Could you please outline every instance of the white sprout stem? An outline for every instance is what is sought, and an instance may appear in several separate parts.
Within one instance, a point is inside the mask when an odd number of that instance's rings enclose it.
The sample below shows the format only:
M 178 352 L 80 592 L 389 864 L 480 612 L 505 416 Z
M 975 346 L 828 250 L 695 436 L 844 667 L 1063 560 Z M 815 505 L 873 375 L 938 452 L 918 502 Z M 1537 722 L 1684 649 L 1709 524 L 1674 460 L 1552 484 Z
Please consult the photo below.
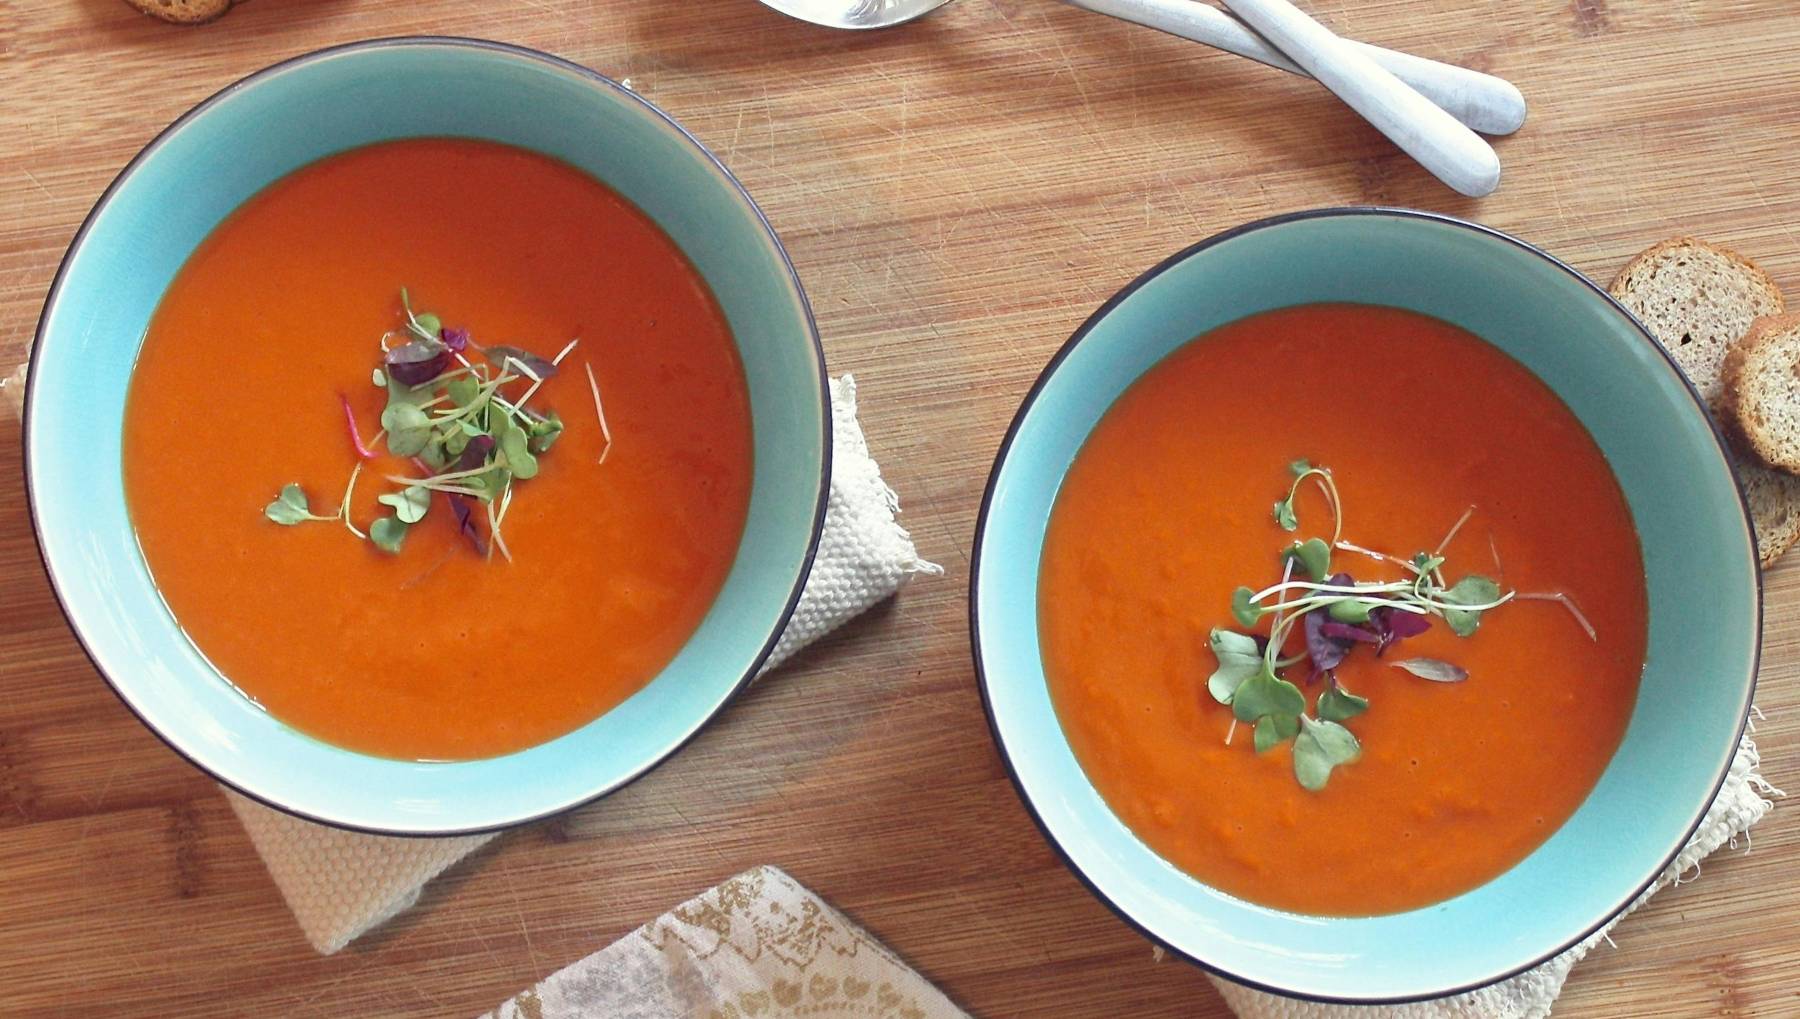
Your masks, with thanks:
M 1257 603 L 1272 595 L 1288 590 L 1303 590 L 1321 593 L 1351 596 L 1401 592 L 1411 590 L 1414 583 L 1406 581 L 1397 581 L 1365 585 L 1346 585 L 1289 580 L 1272 586 L 1250 596 L 1251 603 Z
M 431 479 L 420 479 L 389 476 L 388 480 L 411 487 L 420 487 L 429 491 L 468 496 L 485 501 L 490 497 L 488 492 L 450 483 L 439 483 Z
M 604 411 L 600 392 L 595 374 L 590 363 L 584 360 L 584 368 L 589 382 L 598 421 L 605 444 L 597 462 L 603 465 L 612 446 L 613 438 Z
M 523 414 L 525 406 L 546 380 L 537 377 L 527 370 L 527 375 L 534 379 L 533 383 L 518 400 L 514 409 Z M 571 340 L 551 361 L 552 366 L 559 366 L 563 360 L 579 344 L 579 338 Z M 526 371 L 526 366 L 520 364 L 521 369 Z M 517 361 L 509 356 L 508 360 Z
M 393 483 L 407 485 L 422 485 L 433 482 L 447 482 L 483 474 L 493 469 L 493 465 L 484 465 L 479 467 L 431 475 L 423 478 L 417 478 L 399 475 L 388 475 L 385 479 Z
M 1496 571 L 1496 582 L 1504 584 L 1504 570 L 1494 536 L 1490 529 L 1488 536 L 1488 541 L 1492 558 Z
M 1227 746 L 1231 745 L 1238 723 L 1235 714 L 1232 718 L 1224 741 Z
M 1455 611 L 1474 612 L 1485 612 L 1503 605 L 1517 597 L 1517 592 L 1509 592 L 1496 600 L 1483 604 L 1468 605 L 1445 602 L 1419 595 L 1414 595 L 1410 602 L 1441 612 Z
M 496 528 L 502 524 L 511 504 L 513 492 L 513 480 L 509 477 L 506 482 L 500 500 L 499 509 L 495 519 Z
M 1476 510 L 1476 506 L 1471 504 L 1457 520 L 1432 552 L 1432 556 L 1439 556 L 1459 532 L 1466 522 L 1472 517 Z
M 348 530 L 362 540 L 367 540 L 367 535 L 356 527 L 353 523 L 350 516 L 350 506 L 353 492 L 363 466 L 360 459 L 353 467 L 343 498 L 340 504 L 339 516 Z
M 1415 574 L 1419 573 L 1418 567 L 1409 561 L 1346 541 L 1335 541 L 1334 547 L 1341 550 L 1363 555 L 1372 559 L 1385 562 L 1399 566 Z
M 1276 663 L 1285 642 L 1284 613 L 1287 603 L 1284 591 L 1273 608 L 1274 616 L 1271 626 L 1269 642 L 1264 651 L 1265 667 L 1272 672 L 1277 668 Z M 1295 557 L 1286 557 L 1284 565 L 1281 586 L 1285 586 L 1291 579 L 1295 563 Z
M 501 368 L 504 373 L 507 363 L 517 366 L 519 372 L 535 383 L 540 383 L 544 380 L 522 360 L 508 353 L 503 358 Z
M 500 532 L 496 504 L 490 500 L 487 504 L 487 514 L 490 525 L 490 559 L 492 549 L 497 547 L 508 563 L 512 562 L 512 558 Z
M 1314 476 L 1327 496 L 1334 519 L 1333 545 L 1341 539 L 1343 527 L 1343 516 L 1340 499 L 1330 472 L 1328 470 Z
M 560 366 L 562 362 L 576 347 L 580 343 L 580 338 L 576 337 L 569 342 L 551 361 L 552 365 Z
M 1516 599 L 1523 601 L 1546 601 L 1557 602 L 1563 605 L 1592 640 L 1597 642 L 1597 631 L 1572 598 L 1560 592 L 1550 593 L 1532 593 L 1516 594 Z
M 432 419 L 431 426 L 436 427 L 454 423 L 470 416 L 480 408 L 484 399 L 490 399 L 494 402 L 511 409 L 498 394 L 498 389 L 506 383 L 517 380 L 520 376 L 502 372 L 498 377 L 482 384 L 469 404 L 454 411 L 438 415 Z M 434 399 L 429 403 L 420 405 L 421 409 L 447 399 L 448 395 Z

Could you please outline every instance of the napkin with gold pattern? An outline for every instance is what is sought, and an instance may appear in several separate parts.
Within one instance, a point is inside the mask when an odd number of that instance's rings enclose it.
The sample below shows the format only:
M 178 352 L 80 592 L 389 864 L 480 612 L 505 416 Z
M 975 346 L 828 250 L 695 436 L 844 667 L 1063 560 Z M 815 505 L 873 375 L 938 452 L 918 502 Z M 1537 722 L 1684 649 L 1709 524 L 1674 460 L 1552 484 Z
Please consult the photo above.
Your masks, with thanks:
M 966 1014 L 881 944 L 781 870 L 766 866 L 750 870 L 669 911 L 612 945 L 557 972 L 503 1004 L 483 1019 L 828 1019 L 966 1019 Z

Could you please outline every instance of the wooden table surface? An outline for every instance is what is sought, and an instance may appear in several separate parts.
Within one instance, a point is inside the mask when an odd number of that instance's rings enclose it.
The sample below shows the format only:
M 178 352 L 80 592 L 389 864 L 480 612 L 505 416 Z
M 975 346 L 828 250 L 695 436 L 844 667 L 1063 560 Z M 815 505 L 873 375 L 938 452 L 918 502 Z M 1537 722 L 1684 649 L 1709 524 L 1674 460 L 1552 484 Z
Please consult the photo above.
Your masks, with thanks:
M 1151 947 L 1082 889 L 1028 822 L 991 745 L 975 686 L 964 627 L 969 543 L 981 487 L 1005 423 L 1050 353 L 1108 295 L 1169 252 L 1247 219 L 1318 205 L 1407 204 L 1476 218 L 1539 243 L 1603 281 L 1648 242 L 1689 231 L 1742 248 L 1800 295 L 1800 22 L 1790 0 L 1316 0 L 1313 10 L 1350 35 L 1508 75 L 1532 99 L 1532 122 L 1500 146 L 1507 180 L 1484 202 L 1454 197 L 1311 83 L 1047 0 L 966 0 L 908 28 L 857 36 L 801 26 L 746 0 L 667 4 L 613 0 L 255 0 L 203 28 L 164 27 L 114 0 L 0 0 L 0 364 L 22 359 L 56 263 L 86 211 L 121 164 L 173 117 L 229 81 L 283 57 L 346 40 L 414 32 L 485 36 L 546 49 L 623 79 L 684 122 L 744 180 L 789 246 L 815 307 L 832 369 L 859 377 L 865 426 L 924 555 L 946 566 L 758 686 L 666 767 L 596 806 L 506 837 L 429 889 L 419 909 L 333 958 L 311 953 L 214 785 L 144 731 L 95 676 L 59 615 L 39 565 L 23 504 L 16 423 L 0 422 L 0 1014 L 468 1015 L 478 1012 L 689 896 L 755 864 L 776 863 L 858 919 L 979 1016 L 1218 1016 L 1226 1011 L 1197 968 L 1152 960 Z M 1559 1016 L 1800 1015 L 1800 810 L 1780 806 L 1755 832 L 1753 853 L 1721 852 L 1698 880 L 1662 894 L 1574 973 Z M 1800 553 L 1772 573 L 1758 735 L 1772 782 L 1800 784 Z

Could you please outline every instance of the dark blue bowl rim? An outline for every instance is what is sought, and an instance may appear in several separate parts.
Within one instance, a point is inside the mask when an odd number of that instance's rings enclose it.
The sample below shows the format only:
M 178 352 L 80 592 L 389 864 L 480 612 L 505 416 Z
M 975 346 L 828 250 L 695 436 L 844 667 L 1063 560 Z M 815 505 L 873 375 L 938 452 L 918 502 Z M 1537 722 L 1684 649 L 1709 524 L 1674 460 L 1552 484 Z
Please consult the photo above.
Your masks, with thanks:
M 1715 451 L 1735 480 L 1736 470 L 1723 434 L 1699 393 L 1673 359 L 1636 316 L 1585 275 L 1539 247 L 1493 228 L 1444 214 L 1405 208 L 1373 206 L 1348 206 L 1311 209 L 1267 217 L 1218 233 L 1178 251 L 1136 278 L 1098 308 L 1056 352 L 1026 394 L 997 451 L 979 509 L 970 559 L 969 615 L 972 658 L 989 730 L 1015 791 L 1030 818 L 1066 866 L 1095 898 L 1147 939 L 1208 972 L 1257 990 L 1301 1000 L 1348 1005 L 1398 1005 L 1443 998 L 1477 990 L 1529 971 L 1580 943 L 1620 915 L 1675 861 L 1699 827 L 1728 776 L 1735 754 L 1728 753 L 1712 789 L 1662 863 L 1586 929 L 1525 963 L 1474 981 L 1418 994 L 1364 997 L 1319 995 L 1291 990 L 1239 975 L 1166 942 L 1120 907 L 1079 867 L 1042 818 L 1027 793 L 1000 730 L 983 661 L 979 611 L 983 547 L 996 487 L 1022 423 L 1061 364 L 1118 305 L 1178 264 L 1217 245 L 1249 233 L 1305 220 L 1352 217 L 1384 217 L 1446 225 L 1514 246 L 1562 271 L 1625 317 L 1683 387 L 1712 432 Z M 1741 741 L 1753 702 L 1762 651 L 1763 587 L 1753 520 L 1739 483 L 1738 497 L 1755 580 L 1754 648 L 1735 740 Z
M 638 780 L 678 753 L 737 698 L 761 670 L 792 618 L 811 573 L 822 536 L 829 496 L 833 446 L 829 377 L 813 310 L 792 260 L 762 209 L 721 160 L 673 117 L 622 84 L 577 63 L 528 47 L 490 40 L 452 36 L 416 35 L 361 40 L 310 51 L 267 66 L 235 81 L 195 105 L 152 138 L 113 178 L 81 223 L 55 273 L 42 307 L 29 356 L 21 435 L 27 504 L 40 559 L 59 608 L 87 659 L 127 709 L 166 746 L 203 773 L 249 799 L 301 819 L 341 829 L 397 837 L 435 838 L 496 832 L 522 826 L 573 811 Z M 548 810 L 486 826 L 437 830 L 394 830 L 350 824 L 277 803 L 200 764 L 145 717 L 99 664 L 71 613 L 46 551 L 32 481 L 30 430 L 37 375 L 35 368 L 44 345 L 45 323 L 58 298 L 71 260 L 84 243 L 96 218 L 106 209 L 119 187 L 176 132 L 233 94 L 274 75 L 325 59 L 356 51 L 437 47 L 488 51 L 538 63 L 579 76 L 598 88 L 631 100 L 652 117 L 673 129 L 716 170 L 750 209 L 776 251 L 802 310 L 817 372 L 821 415 L 821 461 L 810 534 L 803 558 L 775 625 L 745 672 L 721 700 L 666 751 L 589 796 Z

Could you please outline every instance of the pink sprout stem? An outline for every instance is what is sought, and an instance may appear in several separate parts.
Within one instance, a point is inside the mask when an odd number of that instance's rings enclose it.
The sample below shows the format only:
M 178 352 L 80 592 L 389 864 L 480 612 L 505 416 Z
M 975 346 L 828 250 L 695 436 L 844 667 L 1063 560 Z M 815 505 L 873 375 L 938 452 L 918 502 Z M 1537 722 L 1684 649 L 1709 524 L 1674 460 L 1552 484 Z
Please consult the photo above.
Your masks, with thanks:
M 366 447 L 361 438 L 352 407 L 347 397 L 343 393 L 339 393 L 340 402 L 344 412 L 350 438 L 354 448 L 359 457 L 366 460 L 375 459 L 375 454 Z

